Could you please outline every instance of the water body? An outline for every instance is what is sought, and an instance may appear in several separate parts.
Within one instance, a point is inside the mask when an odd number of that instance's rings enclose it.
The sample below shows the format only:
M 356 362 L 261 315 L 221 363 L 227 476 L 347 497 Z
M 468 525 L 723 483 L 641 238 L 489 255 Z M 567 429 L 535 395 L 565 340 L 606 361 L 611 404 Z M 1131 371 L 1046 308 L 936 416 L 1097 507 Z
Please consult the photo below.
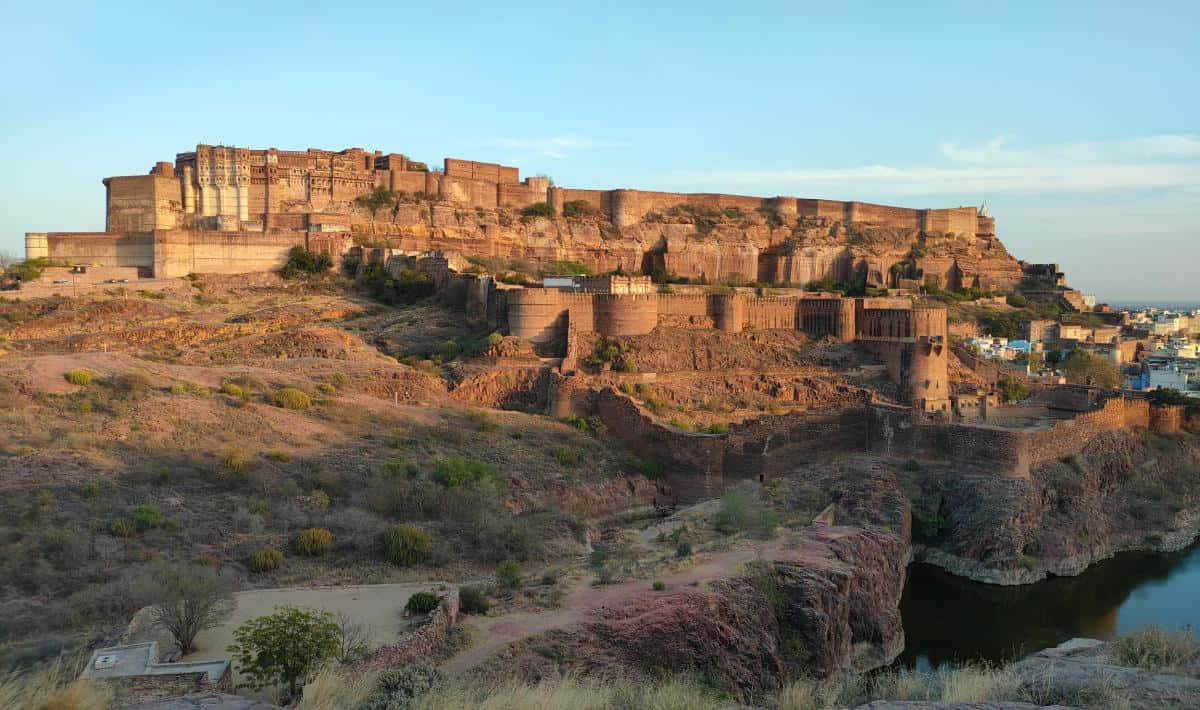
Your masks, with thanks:
M 1011 587 L 991 585 L 962 580 L 928 564 L 911 564 L 901 603 L 907 648 L 896 664 L 921 670 L 968 661 L 1007 662 L 1074 637 L 1106 638 L 1153 623 L 1172 630 L 1188 627 L 1200 639 L 1200 544 L 1178 553 L 1125 553 L 1094 565 L 1077 577 L 1056 577 L 1034 584 Z

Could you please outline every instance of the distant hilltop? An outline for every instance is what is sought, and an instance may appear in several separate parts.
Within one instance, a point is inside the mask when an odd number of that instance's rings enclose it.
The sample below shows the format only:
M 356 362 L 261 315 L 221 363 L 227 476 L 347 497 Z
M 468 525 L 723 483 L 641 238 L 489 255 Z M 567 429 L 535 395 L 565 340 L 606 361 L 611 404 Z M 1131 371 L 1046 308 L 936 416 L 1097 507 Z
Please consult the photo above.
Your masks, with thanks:
M 358 149 L 289 151 L 202 145 L 177 155 L 174 163 L 160 161 L 146 175 L 106 177 L 106 231 L 27 233 L 26 256 L 76 264 L 136 267 L 149 276 L 172 277 L 194 272 L 234 273 L 279 268 L 293 245 L 337 255 L 358 243 L 415 252 L 441 250 L 473 257 L 523 262 L 576 261 L 596 271 L 655 272 L 711 282 L 754 282 L 803 285 L 819 282 L 855 283 L 873 288 L 906 288 L 926 284 L 948 289 L 1011 290 L 1027 276 L 1028 267 L 1012 258 L 996 237 L 996 220 L 972 207 L 917 209 L 822 199 L 565 188 L 545 176 L 521 177 L 517 167 L 447 158 L 439 171 L 401 154 Z

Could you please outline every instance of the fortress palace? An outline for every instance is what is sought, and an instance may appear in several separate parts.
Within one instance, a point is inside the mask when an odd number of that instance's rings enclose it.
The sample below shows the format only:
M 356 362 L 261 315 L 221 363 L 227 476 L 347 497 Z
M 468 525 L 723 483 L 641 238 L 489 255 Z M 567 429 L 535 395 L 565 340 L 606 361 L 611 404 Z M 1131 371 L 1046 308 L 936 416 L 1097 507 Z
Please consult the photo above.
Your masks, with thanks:
M 137 268 L 142 276 L 164 278 L 196 273 L 234 273 L 279 268 L 293 245 L 340 255 L 357 241 L 380 241 L 410 252 L 437 250 L 473 255 L 544 261 L 576 260 L 599 272 L 620 268 L 646 272 L 658 267 L 681 276 L 718 281 L 742 280 L 801 285 L 826 278 L 848 282 L 859 276 L 875 286 L 900 286 L 905 279 L 936 283 L 943 287 L 1007 288 L 1021 280 L 1023 266 L 1010 257 L 995 236 L 995 220 L 970 207 L 915 209 L 816 199 L 563 188 L 544 177 L 521 177 L 516 167 L 447 158 L 440 172 L 400 154 L 358 149 L 289 151 L 198 145 L 195 150 L 177 154 L 174 163 L 159 162 L 146 175 L 106 177 L 106 231 L 27 233 L 26 256 L 77 265 Z M 383 186 L 400 197 L 395 205 L 372 214 L 354 199 Z M 544 202 L 554 207 L 558 219 L 521 220 L 519 210 Z

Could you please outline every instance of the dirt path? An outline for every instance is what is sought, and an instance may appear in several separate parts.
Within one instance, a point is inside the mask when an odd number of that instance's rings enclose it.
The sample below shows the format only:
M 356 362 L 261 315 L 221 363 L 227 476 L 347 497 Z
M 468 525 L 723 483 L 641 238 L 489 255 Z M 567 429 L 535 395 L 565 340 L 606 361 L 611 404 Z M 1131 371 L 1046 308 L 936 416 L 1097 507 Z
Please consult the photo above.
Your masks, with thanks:
M 566 593 L 559 609 L 542 612 L 519 612 L 493 617 L 461 617 L 471 631 L 474 642 L 470 648 L 446 661 L 441 669 L 450 676 L 460 675 L 508 644 L 551 629 L 567 627 L 586 621 L 596 610 L 610 606 L 623 606 L 632 600 L 645 595 L 661 593 L 650 591 L 650 579 L 593 587 L 590 578 L 575 580 Z M 653 578 L 666 584 L 666 590 L 730 576 L 745 563 L 760 557 L 769 557 L 781 549 L 782 541 L 775 540 L 767 543 L 743 543 L 731 550 L 713 554 L 692 567 L 679 573 Z

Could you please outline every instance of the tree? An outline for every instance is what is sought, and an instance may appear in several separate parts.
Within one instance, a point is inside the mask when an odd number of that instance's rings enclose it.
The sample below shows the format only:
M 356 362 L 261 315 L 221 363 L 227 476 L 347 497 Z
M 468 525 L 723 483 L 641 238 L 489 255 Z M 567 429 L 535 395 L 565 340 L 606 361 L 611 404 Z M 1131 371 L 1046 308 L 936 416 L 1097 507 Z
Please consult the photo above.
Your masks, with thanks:
M 287 606 L 278 608 L 274 614 L 258 617 L 243 624 L 234 632 L 235 643 L 227 648 L 243 676 L 250 679 L 247 685 L 256 690 L 272 685 L 287 685 L 290 698 L 297 695 L 298 681 L 307 681 L 325 660 L 336 657 L 341 650 L 342 630 L 331 613 Z
M 150 607 L 151 622 L 165 629 L 171 634 L 182 653 L 186 654 L 194 650 L 195 637 L 202 631 L 219 625 L 232 613 L 235 603 L 232 596 L 233 580 L 210 568 L 196 567 L 169 567 L 156 574 L 157 602 Z
M 1121 381 L 1120 374 L 1115 366 L 1111 362 L 1104 358 L 1083 350 L 1075 349 L 1068 356 L 1065 361 L 1064 370 L 1068 383 L 1105 388 L 1115 388 L 1119 386 Z
M 1026 398 L 1029 394 L 1030 390 L 1025 384 L 1016 378 L 1008 377 L 1004 377 L 998 381 L 998 386 L 1004 402 L 1015 402 Z
M 372 192 L 368 194 L 358 196 L 354 200 L 356 204 L 369 210 L 372 218 L 372 233 L 375 234 L 375 221 L 378 211 L 383 208 L 393 206 L 396 202 L 396 194 L 382 186 L 375 186 Z

